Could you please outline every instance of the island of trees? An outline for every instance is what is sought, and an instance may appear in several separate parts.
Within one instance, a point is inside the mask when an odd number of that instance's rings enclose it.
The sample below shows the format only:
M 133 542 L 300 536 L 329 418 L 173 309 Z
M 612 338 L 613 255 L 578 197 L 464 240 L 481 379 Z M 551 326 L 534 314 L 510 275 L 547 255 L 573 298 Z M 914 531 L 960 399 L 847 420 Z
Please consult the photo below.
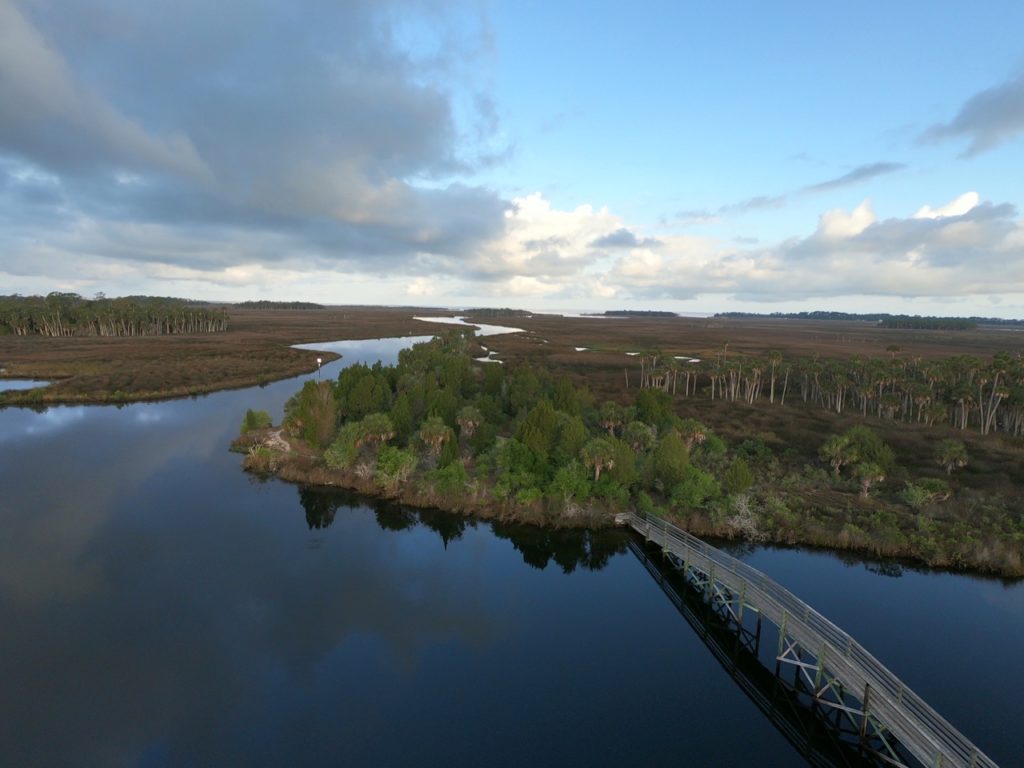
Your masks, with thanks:
M 227 314 L 223 309 L 207 307 L 197 302 L 174 298 L 139 296 L 107 298 L 101 294 L 90 300 L 75 293 L 53 292 L 45 296 L 0 295 L 0 335 L 68 337 L 78 336 L 127 337 L 178 334 L 200 334 L 221 332 L 227 329 Z
M 635 508 L 666 517 L 697 534 L 845 548 L 886 556 L 902 556 L 945 567 L 967 567 L 1010 575 L 1024 575 L 1024 516 L 1011 505 L 989 497 L 959 504 L 958 475 L 971 460 L 965 443 L 952 437 L 935 440 L 923 468 L 919 456 L 907 466 L 867 423 L 868 417 L 922 422 L 949 417 L 977 430 L 1021 429 L 1017 420 L 1001 421 L 996 414 L 1019 411 L 1020 362 L 1001 356 L 989 364 L 958 360 L 946 366 L 887 358 L 874 361 L 807 361 L 790 364 L 773 355 L 762 361 L 730 361 L 727 357 L 690 367 L 652 352 L 640 357 L 640 384 L 603 403 L 579 382 L 524 363 L 507 366 L 472 361 L 472 339 L 456 332 L 401 352 L 397 366 L 349 365 L 334 382 L 309 381 L 287 402 L 283 424 L 275 429 L 265 413 L 249 411 L 236 447 L 247 452 L 245 468 L 308 484 L 347 487 L 416 505 L 555 526 L 607 525 L 618 511 Z M 694 398 L 780 407 L 787 396 L 811 406 L 859 409 L 865 422 L 816 439 L 811 463 L 798 461 L 799 451 L 777 451 L 756 435 L 729 443 L 694 415 Z
M 626 318 L 630 317 L 649 318 L 673 318 L 678 316 L 676 312 L 656 310 L 629 310 L 624 309 L 620 310 L 609 310 L 602 313 L 602 316 L 609 317 L 622 317 Z
M 1024 321 L 1016 319 L 981 317 L 949 317 L 878 313 L 852 313 L 836 311 L 814 311 L 757 313 L 731 311 L 714 314 L 715 318 L 740 319 L 756 319 L 761 318 L 817 321 L 826 320 L 872 322 L 884 328 L 928 330 L 972 330 L 980 326 L 997 326 L 1024 327 Z

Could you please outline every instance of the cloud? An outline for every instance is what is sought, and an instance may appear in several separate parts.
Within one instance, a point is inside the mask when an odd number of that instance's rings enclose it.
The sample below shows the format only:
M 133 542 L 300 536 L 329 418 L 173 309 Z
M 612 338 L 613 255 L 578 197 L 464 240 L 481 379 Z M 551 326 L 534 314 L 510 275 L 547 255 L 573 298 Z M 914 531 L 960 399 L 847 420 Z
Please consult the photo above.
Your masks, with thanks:
M 869 201 L 865 200 L 856 208 L 848 214 L 841 209 L 834 209 L 821 215 L 817 235 L 824 239 L 833 240 L 852 237 L 860 234 L 875 221 L 875 215 L 871 209 Z
M 945 205 L 935 208 L 925 204 L 914 214 L 914 218 L 919 219 L 923 218 L 936 219 L 951 216 L 961 216 L 967 213 L 979 205 L 980 197 L 978 193 L 972 191 L 963 194 Z
M 739 202 L 723 205 L 714 210 L 704 209 L 691 209 L 677 211 L 672 217 L 673 222 L 681 226 L 692 226 L 712 224 L 719 222 L 723 217 L 755 211 L 777 209 L 783 207 L 786 203 L 787 199 L 785 195 L 758 195 Z M 667 219 L 662 223 L 669 223 Z
M 1024 134 L 1024 72 L 999 85 L 981 91 L 970 97 L 961 107 L 957 114 L 949 122 L 936 124 L 927 129 L 919 138 L 922 143 L 937 142 L 952 138 L 966 138 L 971 141 L 962 156 L 972 157 L 995 148 Z
M 208 176 L 208 171 L 189 138 L 181 132 L 173 130 L 160 134 L 147 131 L 143 126 L 110 103 L 100 94 L 77 82 L 67 61 L 40 33 L 11 0 L 0 0 L 0 101 L 5 105 L 0 117 L 0 147 L 14 154 L 35 159 L 42 165 L 55 170 L 81 172 L 103 165 L 125 165 L 185 175 L 200 179 Z
M 681 226 L 703 225 L 713 223 L 719 220 L 719 216 L 713 211 L 706 209 L 688 209 L 678 211 L 670 218 L 673 222 Z M 664 216 L 662 223 L 667 224 L 670 219 Z
M 637 300 L 686 299 L 714 295 L 765 302 L 862 296 L 906 298 L 993 296 L 1024 293 L 1024 225 L 1015 206 L 982 201 L 976 193 L 968 193 L 935 208 L 925 204 L 913 216 L 879 219 L 867 199 L 852 210 L 834 209 L 821 214 L 816 229 L 804 237 L 791 238 L 773 246 L 737 248 L 707 238 L 667 237 L 656 255 L 630 252 L 613 263 L 603 281 L 618 286 L 618 297 Z
M 492 191 L 463 180 L 504 157 L 498 109 L 478 84 L 479 35 L 458 33 L 469 22 L 453 8 L 404 0 L 308 4 L 299 15 L 286 0 L 268 0 L 255 6 L 243 0 L 194 5 L 156 0 L 143 12 L 129 0 L 84 0 L 68 6 L 0 0 L 0 204 L 0 221 L 11 222 L 0 237 L 5 252 L 22 252 L 41 239 L 67 261 L 103 258 L 162 263 L 210 272 L 255 261 L 273 264 L 289 258 L 369 270 L 420 272 L 471 254 L 503 234 L 508 202 Z M 232 243 L 265 238 L 277 245 L 244 253 Z M 40 273 L 57 271 L 42 263 Z
M 807 193 L 824 192 L 854 185 L 864 181 L 905 169 L 906 165 L 902 163 L 888 162 L 875 162 L 859 166 L 849 172 L 838 177 L 805 187 L 802 191 Z
M 825 192 L 850 186 L 887 174 L 903 170 L 907 165 L 900 163 L 879 161 L 862 165 L 838 177 L 808 186 L 786 194 L 772 195 L 758 195 L 739 202 L 723 205 L 713 212 L 705 210 L 691 211 L 680 211 L 675 218 L 686 224 L 701 224 L 712 223 L 725 216 L 750 212 L 777 209 L 785 206 L 790 196 Z
M 622 229 L 622 220 L 604 208 L 596 210 L 591 205 L 581 205 L 570 211 L 557 210 L 539 193 L 516 199 L 505 215 L 505 230 L 501 237 L 482 248 L 479 253 L 464 263 L 465 274 L 472 279 L 488 282 L 520 277 L 555 283 L 577 275 L 598 262 L 604 255 L 593 247 L 594 242 L 613 235 Z M 517 294 L 521 294 L 532 282 L 518 284 Z
M 656 247 L 661 243 L 655 238 L 639 238 L 630 230 L 626 228 L 620 228 L 620 229 L 596 239 L 590 243 L 591 247 L 612 249 L 623 248 Z
M 785 205 L 786 199 L 786 195 L 769 196 L 771 195 L 759 195 L 737 203 L 723 206 L 718 209 L 718 215 L 722 215 L 732 213 L 741 213 L 752 211 L 775 209 L 780 208 Z

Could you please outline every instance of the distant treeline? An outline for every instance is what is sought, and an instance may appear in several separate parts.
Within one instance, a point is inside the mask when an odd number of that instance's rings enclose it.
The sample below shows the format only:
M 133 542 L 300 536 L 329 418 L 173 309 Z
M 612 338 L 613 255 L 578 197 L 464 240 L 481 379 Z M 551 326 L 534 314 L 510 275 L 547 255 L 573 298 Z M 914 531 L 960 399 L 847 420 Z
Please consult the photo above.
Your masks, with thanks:
M 466 311 L 465 315 L 471 315 L 477 317 L 486 317 L 490 318 L 511 316 L 520 317 L 529 317 L 532 313 L 526 310 L 506 308 L 475 308 Z
M 256 300 L 236 303 L 235 307 L 251 309 L 268 309 L 273 310 L 277 309 L 288 310 L 312 310 L 325 309 L 324 305 L 310 302 L 294 301 L 287 302 L 281 301 Z
M 832 311 L 776 312 L 770 313 L 726 312 L 716 313 L 713 317 L 732 319 L 756 319 L 761 318 L 807 320 L 828 320 L 874 322 L 882 327 L 893 328 L 941 330 L 969 330 L 981 325 L 1015 326 L 1024 327 L 1024 320 L 973 316 L 969 317 L 946 317 L 892 314 L 888 313 L 852 313 Z
M 878 324 L 884 328 L 907 329 L 940 330 L 971 330 L 977 328 L 977 323 L 971 319 L 947 317 L 930 317 L 898 315 L 881 319 Z
M 227 313 L 222 309 L 208 307 L 191 300 L 163 297 L 134 296 L 109 299 L 100 294 L 90 301 L 75 293 L 52 292 L 45 297 L 12 295 L 0 297 L 0 335 L 64 337 L 77 336 L 99 336 L 110 337 L 209 333 L 225 331 L 227 327 Z
M 668 318 L 677 317 L 677 313 L 669 311 L 647 310 L 611 310 L 603 312 L 603 316 L 610 317 L 634 317 L 657 318 Z

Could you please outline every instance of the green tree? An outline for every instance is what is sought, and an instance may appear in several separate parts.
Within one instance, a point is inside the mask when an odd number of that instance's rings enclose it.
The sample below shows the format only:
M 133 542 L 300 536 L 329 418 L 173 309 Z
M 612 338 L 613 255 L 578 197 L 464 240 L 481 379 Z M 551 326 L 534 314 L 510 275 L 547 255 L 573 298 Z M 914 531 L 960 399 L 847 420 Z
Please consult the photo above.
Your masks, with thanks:
M 843 467 L 858 460 L 858 455 L 848 436 L 844 435 L 840 436 L 834 435 L 828 439 L 819 451 L 820 457 L 829 464 L 833 471 L 834 475 L 838 477 Z
M 564 502 L 576 500 L 585 500 L 590 494 L 590 482 L 586 468 L 578 460 L 574 459 L 569 462 L 560 466 L 548 486 L 548 494 Z
M 371 413 L 361 420 L 360 425 L 363 442 L 376 446 L 380 446 L 395 437 L 396 432 L 389 416 L 382 413 Z
M 362 436 L 362 425 L 358 422 L 350 422 L 343 425 L 336 438 L 324 452 L 324 458 L 328 466 L 333 469 L 346 468 L 351 467 L 356 461 L 359 456 Z
M 679 433 L 685 443 L 688 450 L 693 450 L 695 446 L 703 444 L 708 438 L 710 431 L 703 423 L 691 418 L 686 418 L 681 421 L 678 428 Z
M 945 439 L 940 442 L 936 448 L 935 458 L 937 463 L 946 471 L 947 475 L 951 475 L 954 470 L 967 466 L 968 462 L 968 456 L 965 444 L 961 441 L 950 439 Z
M 754 476 L 746 462 L 743 458 L 737 457 L 732 462 L 722 476 L 722 487 L 727 493 L 734 494 L 740 494 L 746 492 L 753 484 L 754 480 Z
M 396 435 L 399 440 L 404 442 L 410 436 L 414 424 L 412 411 L 407 393 L 402 393 L 397 397 L 393 406 L 390 412 L 390 416 Z
M 653 426 L 661 433 L 666 432 L 674 426 L 678 419 L 674 411 L 672 396 L 662 390 L 650 389 L 643 389 L 637 395 L 634 402 L 637 413 L 637 419 Z
M 436 416 L 430 416 L 421 425 L 419 432 L 420 439 L 427 447 L 432 456 L 438 457 L 444 444 L 453 438 L 453 431 L 444 423 L 442 419 Z
M 609 436 L 615 436 L 617 430 L 621 428 L 625 420 L 625 415 L 623 407 L 619 404 L 612 401 L 606 401 L 601 406 L 598 417 L 598 424 L 607 431 Z
M 879 465 L 874 462 L 858 462 L 854 467 L 854 473 L 861 485 L 861 490 L 860 494 L 862 498 L 867 498 L 871 488 L 875 484 L 884 480 L 886 476 L 885 470 Z
M 635 420 L 628 423 L 625 427 L 623 433 L 623 439 L 635 452 L 640 453 L 646 452 L 654 445 L 656 438 L 656 434 L 653 427 L 640 421 Z
M 721 493 L 718 483 L 712 475 L 691 465 L 685 468 L 682 479 L 671 488 L 671 498 L 674 505 L 685 508 L 694 509 L 701 508 L 719 497 Z
M 256 411 L 248 409 L 241 427 L 241 434 L 245 434 L 251 431 L 267 428 L 271 426 L 271 417 L 266 411 L 262 410 Z
M 859 425 L 848 430 L 845 434 L 853 451 L 856 462 L 868 462 L 876 465 L 885 473 L 890 472 L 895 465 L 895 455 L 891 448 L 883 442 L 876 432 L 865 426 Z
M 563 413 L 558 413 L 558 427 L 556 439 L 551 451 L 551 460 L 559 467 L 577 459 L 580 451 L 589 438 L 589 434 L 581 416 L 570 416 Z
M 689 451 L 680 435 L 673 430 L 658 441 L 652 456 L 651 468 L 655 485 L 667 491 L 681 482 L 686 477 L 689 464 Z
M 479 409 L 472 405 L 466 405 L 460 409 L 457 416 L 457 420 L 460 430 L 460 436 L 466 440 L 470 440 L 476 430 L 483 421 L 483 417 Z
M 615 445 L 607 438 L 600 437 L 592 439 L 585 444 L 581 450 L 581 457 L 585 465 L 591 468 L 594 473 L 594 483 L 600 480 L 601 472 L 614 466 L 615 452 Z
M 410 450 L 385 445 L 380 451 L 377 458 L 377 466 L 376 479 L 379 484 L 388 489 L 392 490 L 409 479 L 416 467 L 417 463 L 416 455 Z
M 577 389 L 570 378 L 566 376 L 561 376 L 556 382 L 553 397 L 553 404 L 556 409 L 570 415 L 577 416 L 581 415 L 582 410 L 580 400 L 577 394 Z
M 555 409 L 547 398 L 542 398 L 527 414 L 520 423 L 519 427 L 516 432 L 517 439 L 546 461 L 556 442 L 558 435 L 558 420 Z
M 285 404 L 285 425 L 290 434 L 299 436 L 315 447 L 321 448 L 329 444 L 336 430 L 338 406 L 334 394 L 334 388 L 330 382 L 307 381 L 299 392 Z

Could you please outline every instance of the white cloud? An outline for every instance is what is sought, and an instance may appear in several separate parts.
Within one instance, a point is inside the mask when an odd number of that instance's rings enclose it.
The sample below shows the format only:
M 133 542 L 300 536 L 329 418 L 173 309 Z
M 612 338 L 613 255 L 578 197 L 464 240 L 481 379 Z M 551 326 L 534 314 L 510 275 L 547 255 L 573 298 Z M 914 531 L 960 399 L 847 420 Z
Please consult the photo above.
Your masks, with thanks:
M 505 214 L 505 230 L 501 237 L 482 249 L 478 256 L 470 260 L 470 268 L 481 278 L 531 277 L 540 280 L 555 280 L 578 273 L 604 256 L 602 251 L 593 247 L 592 242 L 612 235 L 622 228 L 622 220 L 604 208 L 596 210 L 590 205 L 581 205 L 570 211 L 556 210 L 539 192 L 523 197 L 515 198 Z
M 841 209 L 834 209 L 822 214 L 819 221 L 819 232 L 822 237 L 833 239 L 849 238 L 860 234 L 876 220 L 868 200 L 864 200 L 849 215 Z
M 975 208 L 980 203 L 980 196 L 977 192 L 969 191 L 959 196 L 945 205 L 934 209 L 928 205 L 924 205 L 914 214 L 914 218 L 922 218 L 935 219 L 950 216 L 960 216 Z
M 416 277 L 408 285 L 406 289 L 406 294 L 413 297 L 426 297 L 435 295 L 438 291 L 436 283 L 432 278 L 424 277 Z

